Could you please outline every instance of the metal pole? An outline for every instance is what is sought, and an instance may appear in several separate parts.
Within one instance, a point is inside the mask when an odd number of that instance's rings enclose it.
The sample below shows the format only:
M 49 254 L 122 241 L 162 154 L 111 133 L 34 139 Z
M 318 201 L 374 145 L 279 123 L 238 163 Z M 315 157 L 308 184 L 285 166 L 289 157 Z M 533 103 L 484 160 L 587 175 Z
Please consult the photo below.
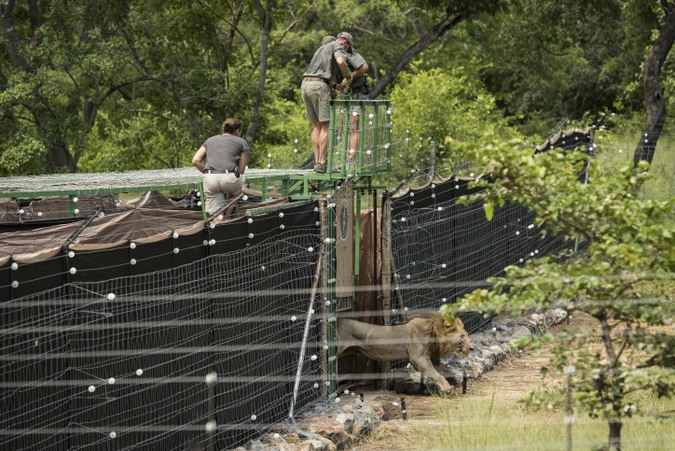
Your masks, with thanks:
M 358 141 L 358 149 L 354 149 L 358 152 L 356 153 L 361 156 L 358 160 L 359 165 L 358 168 L 358 174 L 363 170 L 362 163 L 363 165 L 363 160 L 362 156 L 365 148 L 365 119 L 366 111 L 365 104 L 362 100 L 359 105 L 360 111 L 359 124 L 359 128 L 358 132 L 359 136 Z
M 335 293 L 336 273 L 335 258 L 336 260 L 335 245 L 336 230 L 335 211 L 335 206 L 329 206 L 326 210 L 327 221 L 325 245 L 326 249 L 327 276 L 326 293 L 326 303 L 328 319 L 328 363 L 329 393 L 335 393 L 337 390 L 337 370 L 336 321 L 336 298 Z
M 324 257 L 324 252 L 325 246 L 322 246 L 322 251 L 317 262 L 315 269 L 315 274 L 308 308 L 306 318 L 300 352 L 293 392 L 293 396 L 289 411 L 289 418 L 293 421 L 294 407 L 297 399 L 301 377 L 310 326 L 314 309 L 314 304 L 320 280 L 321 268 Z
M 436 152 L 436 146 L 435 141 L 431 141 L 430 146 L 430 182 L 433 182 L 434 177 L 436 172 L 435 168 L 436 164 L 435 158 Z
M 574 365 L 568 365 L 565 369 L 565 373 L 567 377 L 567 387 L 566 392 L 567 398 L 566 415 L 565 420 L 567 436 L 567 450 L 572 451 L 573 447 L 572 438 L 572 428 L 575 421 L 573 412 L 572 393 L 572 378 L 575 373 L 575 369 Z
M 334 141 L 336 126 L 336 108 L 338 108 L 336 102 L 332 101 L 331 106 L 329 124 L 329 130 L 327 148 L 327 171 L 331 173 L 333 163 L 333 159 Z
M 377 221 L 377 190 L 373 188 L 373 255 L 373 265 L 372 269 L 373 281 L 373 285 L 377 285 L 377 268 L 378 260 L 377 256 L 378 248 Z M 385 317 L 384 320 L 384 325 L 389 325 L 389 318 L 388 312 L 384 312 Z
M 361 195 L 362 193 L 360 189 L 356 189 L 355 225 L 354 248 L 354 278 L 355 284 L 359 284 L 360 278 L 360 258 L 361 236 L 361 222 L 360 218 L 361 206 Z M 358 299 L 358 293 L 354 296 Z

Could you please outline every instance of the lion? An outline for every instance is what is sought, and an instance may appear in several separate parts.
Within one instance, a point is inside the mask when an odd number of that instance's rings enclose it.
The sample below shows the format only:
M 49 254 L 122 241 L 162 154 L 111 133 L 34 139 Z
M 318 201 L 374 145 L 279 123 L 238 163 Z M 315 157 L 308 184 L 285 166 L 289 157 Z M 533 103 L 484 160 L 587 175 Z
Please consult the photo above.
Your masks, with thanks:
M 338 356 L 360 353 L 371 359 L 382 362 L 408 360 L 416 370 L 443 394 L 451 394 L 452 387 L 439 371 L 440 358 L 451 354 L 456 351 L 466 355 L 473 350 L 473 344 L 464 328 L 462 321 L 458 318 L 449 324 L 441 313 L 414 316 L 405 324 L 393 326 L 381 326 L 348 319 L 337 320 Z

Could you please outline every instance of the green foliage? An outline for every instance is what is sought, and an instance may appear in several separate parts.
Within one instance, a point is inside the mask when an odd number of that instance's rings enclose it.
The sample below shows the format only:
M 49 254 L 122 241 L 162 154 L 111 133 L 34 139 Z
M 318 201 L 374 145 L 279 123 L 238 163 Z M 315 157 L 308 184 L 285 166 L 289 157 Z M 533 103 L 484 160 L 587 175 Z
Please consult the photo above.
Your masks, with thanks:
M 552 257 L 530 260 L 523 265 L 507 267 L 504 276 L 494 279 L 494 290 L 476 290 L 454 304 L 444 306 L 443 310 L 454 313 L 469 310 L 498 313 L 519 314 L 535 309 L 542 310 L 561 305 L 571 312 L 581 311 L 592 316 L 597 322 L 603 346 L 602 352 L 589 345 L 598 331 L 561 334 L 550 364 L 561 372 L 571 363 L 577 368 L 572 382 L 575 402 L 592 415 L 612 421 L 641 412 L 627 394 L 639 390 L 647 390 L 662 396 L 672 396 L 675 385 L 675 368 L 674 339 L 663 326 L 670 327 L 675 313 L 675 304 L 662 293 L 646 297 L 640 292 L 646 280 L 664 281 L 668 287 L 675 284 L 675 225 L 672 220 L 675 198 L 664 201 L 640 200 L 633 194 L 638 186 L 650 177 L 645 163 L 638 171 L 628 164 L 610 178 L 591 174 L 592 184 L 580 184 L 576 177 L 585 157 L 573 152 L 561 153 L 552 151 L 537 155 L 513 145 L 505 146 L 495 144 L 493 148 L 476 153 L 484 167 L 492 168 L 489 179 L 476 183 L 486 189 L 465 201 L 478 201 L 494 205 L 515 202 L 529 208 L 536 213 L 535 224 L 552 234 L 583 243 L 586 249 L 578 255 L 567 255 L 562 261 Z
M 26 26 L 29 18 L 22 6 L 17 5 L 15 18 L 19 23 L 17 35 L 30 67 L 9 64 L 0 66 L 0 79 L 10 80 L 0 91 L 0 115 L 10 133 L 15 129 L 43 143 L 50 160 L 57 164 L 67 164 L 74 170 L 82 158 L 81 170 L 117 170 L 168 167 L 188 164 L 196 146 L 208 136 L 217 132 L 224 117 L 234 116 L 248 122 L 253 97 L 258 94 L 257 80 L 250 74 L 255 71 L 244 47 L 232 47 L 218 37 L 228 35 L 242 15 L 231 18 L 227 5 L 208 6 L 177 1 L 131 0 L 108 4 L 72 2 L 42 11 L 44 23 L 37 31 Z M 227 66 L 239 64 L 242 59 L 246 65 L 230 74 Z M 9 151 L 7 141 L 0 145 L 0 152 Z M 59 170 L 53 167 L 41 169 L 48 171 Z M 25 167 L 12 173 L 27 172 Z
M 542 134 L 566 116 L 575 119 L 612 107 L 629 114 L 642 110 L 641 65 L 664 13 L 658 4 L 640 1 L 517 0 L 445 1 L 428 0 L 316 1 L 291 0 L 273 5 L 266 85 L 257 87 L 261 66 L 261 18 L 253 2 L 127 0 L 115 2 L 62 2 L 56 7 L 46 7 L 50 2 L 15 2 L 12 30 L 0 40 L 0 128 L 5 136 L 25 136 L 44 145 L 44 159 L 19 159 L 21 163 L 43 161 L 41 172 L 112 167 L 117 160 L 123 169 L 137 164 L 164 167 L 183 161 L 177 154 L 176 145 L 184 146 L 181 152 L 190 153 L 228 115 L 257 125 L 254 147 L 274 160 L 293 148 L 301 123 L 284 124 L 286 114 L 295 119 L 300 113 L 279 105 L 300 105 L 299 82 L 308 62 L 324 36 L 350 30 L 368 63 L 370 83 L 374 84 L 451 12 L 460 14 L 461 22 L 417 56 L 417 64 L 403 68 L 385 91 L 397 113 L 394 131 L 399 133 L 405 158 L 399 168 L 427 166 L 428 140 L 434 139 L 438 148 L 437 163 L 455 168 L 465 146 L 482 139 L 484 132 L 493 128 L 502 136 L 513 136 L 503 126 L 503 116 L 527 135 Z M 664 65 L 661 79 L 666 94 L 672 91 L 672 56 Z M 35 167 L 13 167 L 11 174 L 34 172 Z M 9 151 L 10 139 L 0 143 L 0 154 Z M 669 109 L 675 108 L 671 96 L 666 96 Z M 18 53 L 9 51 L 16 38 Z M 251 112 L 260 99 L 259 113 Z M 106 155 L 92 156 L 103 148 Z M 285 131 L 286 124 L 298 130 Z M 309 154 L 308 145 L 299 150 Z
M 638 115 L 628 118 L 610 113 L 605 121 L 604 125 L 595 133 L 595 151 L 596 157 L 592 159 L 591 164 L 596 174 L 611 178 L 620 171 L 621 167 L 632 162 L 634 149 L 640 139 L 641 129 L 644 124 L 644 115 Z M 642 185 L 639 193 L 641 197 L 657 200 L 665 200 L 675 197 L 675 180 L 672 176 L 675 172 L 675 153 L 671 150 L 675 144 L 672 135 L 672 125 L 667 123 L 657 145 L 654 159 L 649 169 L 650 177 L 648 181 Z
M 0 146 L 0 176 L 12 176 L 36 174 L 40 173 L 45 164 L 46 150 L 43 143 L 35 139 L 29 134 L 16 133 L 15 135 L 7 137 Z
M 281 99 L 276 99 L 268 105 L 269 126 L 265 132 L 275 139 L 268 139 L 269 144 L 262 143 L 254 145 L 252 152 L 250 166 L 261 168 L 300 168 L 306 160 L 312 156 L 310 138 L 312 126 L 306 119 L 304 105 Z
M 437 165 L 449 164 L 453 168 L 468 157 L 462 150 L 469 143 L 481 142 L 486 133 L 499 133 L 509 137 L 514 135 L 495 113 L 495 104 L 494 99 L 476 77 L 476 67 L 459 66 L 446 71 L 439 69 L 415 70 L 411 73 L 402 74 L 391 94 L 391 102 L 395 106 L 393 115 L 394 129 L 394 139 L 400 152 L 394 164 L 399 171 L 404 172 L 410 168 L 429 168 L 429 146 L 431 141 L 435 142 L 438 150 L 437 157 Z
M 447 10 L 467 14 L 485 13 L 490 14 L 506 8 L 508 2 L 501 0 L 414 0 L 409 2 L 398 1 L 397 3 L 406 5 L 411 3 L 425 9 L 435 9 L 443 11 Z
M 637 0 L 625 2 L 622 12 L 622 21 L 618 30 L 622 33 L 621 48 L 622 52 L 608 59 L 603 69 L 604 73 L 616 74 L 620 78 L 622 89 L 613 106 L 619 110 L 623 110 L 627 108 L 638 110 L 642 108 L 644 101 L 644 95 L 641 65 L 644 61 L 649 51 L 650 44 L 654 38 L 654 30 L 659 28 L 659 19 L 663 12 L 662 8 L 655 2 L 646 2 Z M 662 76 L 661 81 L 664 88 L 672 77 Z M 664 67 L 666 73 L 672 73 L 672 67 Z
M 588 111 L 595 112 L 611 107 L 621 91 L 619 76 L 615 70 L 605 70 L 604 65 L 615 57 L 620 60 L 623 69 L 636 71 L 644 58 L 624 61 L 621 49 L 622 35 L 622 4 L 617 1 L 603 1 L 581 2 L 574 0 L 553 1 L 523 0 L 514 2 L 508 10 L 493 17 L 481 16 L 479 20 L 468 21 L 462 25 L 465 45 L 487 67 L 481 74 L 481 78 L 496 99 L 499 107 L 512 122 L 519 125 L 525 134 L 542 133 L 565 117 L 578 118 Z
M 167 113 L 163 115 L 138 115 L 134 118 L 125 119 L 118 130 L 105 126 L 106 118 L 103 114 L 99 122 L 99 133 L 90 133 L 87 145 L 88 151 L 84 152 L 80 160 L 80 169 L 84 172 L 108 172 L 134 170 L 141 168 L 173 168 L 189 166 L 193 155 L 198 147 L 187 133 L 190 128 L 185 120 Z M 217 134 L 219 124 L 211 124 L 212 134 Z

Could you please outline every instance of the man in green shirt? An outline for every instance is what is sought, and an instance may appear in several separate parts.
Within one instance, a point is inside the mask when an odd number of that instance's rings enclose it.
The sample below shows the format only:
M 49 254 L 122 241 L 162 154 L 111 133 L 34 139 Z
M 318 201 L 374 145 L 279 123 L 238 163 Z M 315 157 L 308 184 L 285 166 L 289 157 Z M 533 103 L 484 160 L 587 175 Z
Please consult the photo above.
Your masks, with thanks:
M 368 65 L 362 55 L 352 46 L 347 53 L 347 61 L 348 67 L 352 72 L 351 83 L 347 86 L 337 84 L 336 91 L 340 94 L 347 94 L 348 100 L 368 100 L 368 95 L 369 89 L 366 76 Z M 355 159 L 358 150 L 359 130 L 359 116 L 361 113 L 361 109 L 359 105 L 352 105 L 349 116 L 349 122 L 348 155 L 351 160 Z M 322 45 L 337 39 L 332 36 L 327 36 L 322 40 Z M 342 77 L 338 74 L 338 83 L 342 82 Z M 334 63 L 334 67 L 338 66 Z
M 337 80 L 337 73 L 333 69 L 332 63 L 334 59 L 343 76 L 345 86 L 351 81 L 351 73 L 347 65 L 347 54 L 353 43 L 353 39 L 349 33 L 341 32 L 335 41 L 329 42 L 323 45 L 316 51 L 303 76 L 301 87 L 302 96 L 306 109 L 307 118 L 314 126 L 311 136 L 311 143 L 315 161 L 314 170 L 318 172 L 325 172 L 326 168 L 328 136 L 329 130 L 330 113 L 331 87 L 336 86 Z

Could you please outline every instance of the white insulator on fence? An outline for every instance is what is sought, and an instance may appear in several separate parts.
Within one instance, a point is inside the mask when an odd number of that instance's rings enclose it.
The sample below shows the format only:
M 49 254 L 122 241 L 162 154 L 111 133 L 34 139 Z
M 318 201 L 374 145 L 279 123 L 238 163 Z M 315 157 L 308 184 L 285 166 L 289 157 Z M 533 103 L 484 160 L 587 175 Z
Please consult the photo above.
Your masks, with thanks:
M 216 382 L 217 380 L 217 373 L 212 371 L 212 372 L 207 373 L 205 377 L 205 381 L 207 384 L 211 384 Z

